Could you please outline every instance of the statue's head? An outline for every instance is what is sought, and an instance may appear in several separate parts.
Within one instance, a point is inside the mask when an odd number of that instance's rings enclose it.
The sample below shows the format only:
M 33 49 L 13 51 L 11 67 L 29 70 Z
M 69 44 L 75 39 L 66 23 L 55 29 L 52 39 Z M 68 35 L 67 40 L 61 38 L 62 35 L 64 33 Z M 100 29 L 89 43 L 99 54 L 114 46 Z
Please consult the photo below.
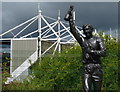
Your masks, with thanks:
M 83 25 L 83 29 L 82 27 L 84 33 L 86 37 L 87 38 L 91 38 L 93 36 L 92 33 L 94 31 L 94 27 L 93 29 L 92 25 L 88 24 Z

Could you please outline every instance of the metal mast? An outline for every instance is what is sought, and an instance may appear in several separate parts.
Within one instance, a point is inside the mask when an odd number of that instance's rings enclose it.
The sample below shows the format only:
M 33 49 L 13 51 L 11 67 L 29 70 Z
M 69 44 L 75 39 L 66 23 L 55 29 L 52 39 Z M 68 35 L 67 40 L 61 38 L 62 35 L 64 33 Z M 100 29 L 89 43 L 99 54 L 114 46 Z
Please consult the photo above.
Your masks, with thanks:
M 116 43 L 118 40 L 118 31 L 116 29 L 115 33 Z
M 111 27 L 110 29 L 110 38 L 112 38 Z
M 58 48 L 59 54 L 61 51 L 61 45 L 60 41 L 61 43 L 60 39 L 61 41 L 60 36 L 60 9 L 58 12 L 58 36 L 59 34 L 58 39 L 58 45 L 59 43 Z
M 73 11 L 73 20 L 75 23 L 75 11 Z
M 38 39 L 38 58 L 39 56 L 41 60 L 41 15 L 42 11 L 40 9 L 40 4 L 38 2 L 38 34 L 39 32 Z

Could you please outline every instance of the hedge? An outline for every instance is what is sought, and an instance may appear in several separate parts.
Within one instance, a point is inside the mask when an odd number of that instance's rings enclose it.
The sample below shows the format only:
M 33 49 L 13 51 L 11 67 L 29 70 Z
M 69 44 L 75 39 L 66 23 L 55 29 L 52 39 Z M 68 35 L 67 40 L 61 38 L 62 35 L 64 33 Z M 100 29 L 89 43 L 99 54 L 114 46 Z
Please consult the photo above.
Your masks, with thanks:
M 48 56 L 42 58 L 42 60 L 38 59 L 36 63 L 31 66 L 30 69 L 32 73 L 24 80 L 21 82 L 17 82 L 19 81 L 14 82 L 9 85 L 4 85 L 3 83 L 3 90 L 82 90 L 82 81 L 81 77 L 82 69 L 82 64 L 81 59 L 82 51 L 78 43 L 75 43 L 74 45 L 69 48 L 66 49 L 64 48 L 61 53 L 56 52 L 56 53 L 54 56 L 50 55 L 46 55 Z M 106 57 L 103 57 L 102 60 L 102 64 L 104 73 L 102 86 L 102 90 L 118 90 L 118 71 L 119 73 L 118 66 L 118 61 L 119 63 L 118 56 L 120 55 L 120 51 L 118 50 L 118 46 L 120 43 L 120 41 L 116 42 L 116 39 L 110 39 L 109 35 L 104 35 L 106 36 L 101 38 L 103 38 L 107 49 L 107 53 Z

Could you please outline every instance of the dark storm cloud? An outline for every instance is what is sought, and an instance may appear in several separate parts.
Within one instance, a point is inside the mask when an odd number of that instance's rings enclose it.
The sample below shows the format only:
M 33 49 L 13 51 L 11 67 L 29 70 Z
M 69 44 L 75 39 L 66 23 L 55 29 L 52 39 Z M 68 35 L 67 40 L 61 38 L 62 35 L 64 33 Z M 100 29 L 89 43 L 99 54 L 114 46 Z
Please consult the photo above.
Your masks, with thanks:
M 71 4 L 75 6 L 75 9 L 74 9 L 76 12 L 76 24 L 82 26 L 84 24 L 89 23 L 96 27 L 98 29 L 102 29 L 106 30 L 110 28 L 110 27 L 114 29 L 117 28 L 118 12 L 117 8 L 118 9 L 117 3 L 73 3 L 67 4 L 67 3 L 61 8 L 64 10 L 68 10 L 67 9 L 69 6 Z M 64 14 L 65 11 L 63 11 Z
M 57 18 L 59 8 L 61 12 L 61 20 L 63 20 L 64 16 L 66 13 L 70 5 L 74 5 L 74 9 L 76 12 L 76 25 L 81 26 L 84 24 L 88 23 L 93 25 L 96 29 L 107 30 L 111 29 L 109 28 L 116 29 L 117 29 L 118 22 L 118 6 L 116 2 L 100 2 L 102 3 L 94 2 L 83 2 L 85 3 L 79 2 L 65 2 L 67 3 L 63 2 L 53 2 L 47 3 L 49 2 L 43 2 L 45 3 L 40 2 L 40 7 L 42 11 L 43 14 L 54 18 Z M 3 31 L 5 31 L 27 20 L 30 18 L 35 17 L 33 16 L 37 15 L 37 3 L 4 3 L 6 2 L 2 3 L 2 15 L 3 22 L 2 20 L 3 26 Z
M 14 27 L 23 22 L 35 16 L 36 14 L 37 16 L 37 10 L 36 9 L 38 8 L 36 8 L 34 3 L 2 3 L 2 17 L 3 31 L 7 30 Z

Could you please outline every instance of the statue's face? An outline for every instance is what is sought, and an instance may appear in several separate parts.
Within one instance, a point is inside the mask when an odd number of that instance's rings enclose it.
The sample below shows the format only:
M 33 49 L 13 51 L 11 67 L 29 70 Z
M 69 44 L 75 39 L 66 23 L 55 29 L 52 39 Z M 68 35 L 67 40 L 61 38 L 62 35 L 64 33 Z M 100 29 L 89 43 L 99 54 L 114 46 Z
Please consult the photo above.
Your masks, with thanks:
M 85 24 L 87 25 L 83 25 L 83 31 L 86 36 L 86 38 L 91 38 L 92 37 L 93 27 L 89 24 Z
M 86 38 L 91 38 L 92 36 L 92 30 L 88 29 L 87 29 L 85 30 L 84 31 L 85 36 L 86 34 Z

